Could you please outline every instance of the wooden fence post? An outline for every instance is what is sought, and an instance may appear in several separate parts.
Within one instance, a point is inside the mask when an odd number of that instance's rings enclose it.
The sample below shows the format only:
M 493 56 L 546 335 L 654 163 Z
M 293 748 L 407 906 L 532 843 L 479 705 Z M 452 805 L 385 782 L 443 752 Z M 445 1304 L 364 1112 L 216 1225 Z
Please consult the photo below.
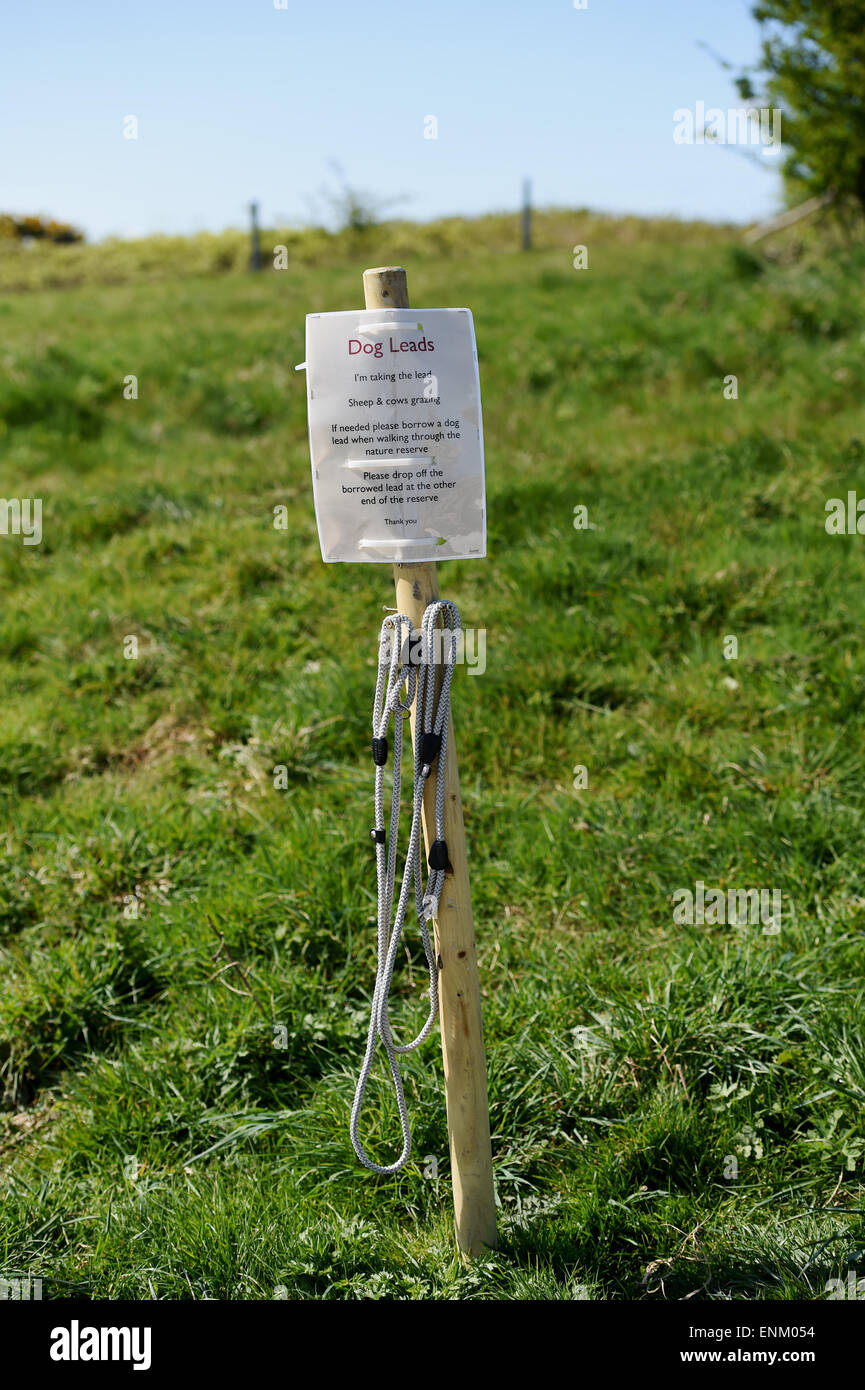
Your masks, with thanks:
M 440 1016 L 455 1223 L 458 1245 L 465 1256 L 477 1255 L 496 1246 L 496 1222 L 480 992 L 453 719 L 446 749 L 444 835 L 450 860 L 434 926 L 439 966 Z M 439 598 L 436 563 L 394 564 L 397 610 L 407 615 L 419 630 L 426 605 Z M 368 269 L 363 274 L 366 309 L 409 307 L 405 270 L 397 266 Z M 427 852 L 435 837 L 435 778 L 427 780 L 422 815 Z M 410 715 L 413 740 L 415 735 L 415 706 Z
M 531 182 L 527 177 L 523 183 L 522 231 L 522 250 L 527 251 L 532 250 L 532 187 Z
M 258 216 L 259 206 L 257 202 L 251 202 L 249 208 L 251 221 L 250 230 L 250 249 L 249 270 L 258 272 L 262 267 L 262 260 L 260 240 L 260 231 L 258 223 Z

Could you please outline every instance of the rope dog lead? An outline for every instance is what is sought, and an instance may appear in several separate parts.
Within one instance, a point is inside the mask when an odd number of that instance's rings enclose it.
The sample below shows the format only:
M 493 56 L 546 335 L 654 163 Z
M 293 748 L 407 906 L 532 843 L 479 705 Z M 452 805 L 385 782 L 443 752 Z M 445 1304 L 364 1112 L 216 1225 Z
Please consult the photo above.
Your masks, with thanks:
M 432 1029 L 438 1010 L 437 965 L 427 923 L 437 914 L 448 858 L 444 834 L 444 770 L 450 715 L 450 693 L 461 627 L 459 611 L 450 601 L 439 600 L 427 605 L 419 634 L 406 614 L 390 614 L 382 624 L 373 717 L 372 755 L 375 766 L 375 824 L 369 835 L 375 844 L 378 892 L 377 931 L 377 970 L 365 1053 L 352 1106 L 350 1129 L 354 1151 L 364 1167 L 383 1175 L 395 1174 L 407 1163 L 411 1150 L 411 1133 L 398 1057 L 419 1047 Z M 392 1036 L 389 1013 L 389 994 L 412 885 L 415 890 L 415 908 L 429 973 L 429 1014 L 419 1034 L 409 1043 L 397 1045 Z M 359 1137 L 359 1120 L 379 1038 L 387 1057 L 400 1117 L 403 1144 L 400 1156 L 390 1165 L 378 1165 L 367 1156 Z M 416 712 L 411 829 L 395 916 L 393 912 L 401 783 L 403 721 L 416 697 Z M 435 800 L 435 839 L 430 848 L 428 886 L 423 890 L 421 856 L 421 812 L 425 786 L 435 763 L 436 767 Z M 384 826 L 384 770 L 388 753 L 387 733 L 392 717 L 394 721 L 392 786 L 389 833 Z M 443 674 L 437 702 L 435 696 L 436 674 L 435 647 L 440 639 Z M 437 627 L 440 614 L 444 629 Z

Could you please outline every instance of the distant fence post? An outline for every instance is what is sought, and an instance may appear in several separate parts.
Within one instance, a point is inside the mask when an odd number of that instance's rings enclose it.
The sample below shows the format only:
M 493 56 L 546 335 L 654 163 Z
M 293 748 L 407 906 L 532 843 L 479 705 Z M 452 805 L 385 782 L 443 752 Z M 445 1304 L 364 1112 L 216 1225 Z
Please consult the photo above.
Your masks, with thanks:
M 532 212 L 531 199 L 532 189 L 531 180 L 527 178 L 523 182 L 522 232 L 522 250 L 527 251 L 532 249 Z
M 249 270 L 258 272 L 262 267 L 262 261 L 258 218 L 259 204 L 251 201 L 249 208 L 251 218 L 250 243 L 250 251 Z

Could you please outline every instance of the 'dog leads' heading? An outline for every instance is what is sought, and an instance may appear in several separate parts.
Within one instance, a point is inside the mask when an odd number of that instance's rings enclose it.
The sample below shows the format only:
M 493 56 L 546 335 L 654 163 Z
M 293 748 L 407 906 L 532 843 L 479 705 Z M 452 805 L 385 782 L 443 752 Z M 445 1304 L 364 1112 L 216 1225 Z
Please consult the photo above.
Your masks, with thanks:
M 397 354 L 403 352 L 432 352 L 436 349 L 433 340 L 423 337 L 419 340 L 394 342 L 393 337 L 388 337 L 388 350 L 390 354 Z M 384 356 L 385 346 L 384 341 L 372 342 L 363 342 L 357 339 L 348 339 L 348 351 L 350 356 L 362 353 L 380 359 Z

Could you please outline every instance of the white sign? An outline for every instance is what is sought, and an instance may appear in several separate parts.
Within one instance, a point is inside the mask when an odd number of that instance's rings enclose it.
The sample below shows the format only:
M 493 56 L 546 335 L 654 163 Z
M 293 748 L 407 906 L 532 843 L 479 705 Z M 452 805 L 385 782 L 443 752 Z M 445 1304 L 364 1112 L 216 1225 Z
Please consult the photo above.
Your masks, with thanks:
M 468 309 L 386 309 L 308 315 L 306 322 L 306 362 L 310 445 L 315 506 L 322 557 L 325 562 L 411 562 L 484 556 L 486 539 L 483 446 L 479 377 L 472 316 Z

